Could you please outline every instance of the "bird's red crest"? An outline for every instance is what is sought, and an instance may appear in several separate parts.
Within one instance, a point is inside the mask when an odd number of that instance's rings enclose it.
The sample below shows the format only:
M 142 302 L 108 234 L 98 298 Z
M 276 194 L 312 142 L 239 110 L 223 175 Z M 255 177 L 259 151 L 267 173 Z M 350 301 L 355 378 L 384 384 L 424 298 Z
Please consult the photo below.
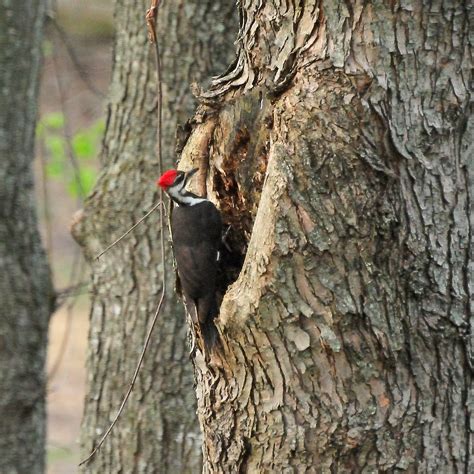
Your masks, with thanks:
M 163 173 L 161 177 L 157 180 L 157 185 L 165 189 L 172 185 L 177 175 L 177 171 L 173 169 L 172 169 Z

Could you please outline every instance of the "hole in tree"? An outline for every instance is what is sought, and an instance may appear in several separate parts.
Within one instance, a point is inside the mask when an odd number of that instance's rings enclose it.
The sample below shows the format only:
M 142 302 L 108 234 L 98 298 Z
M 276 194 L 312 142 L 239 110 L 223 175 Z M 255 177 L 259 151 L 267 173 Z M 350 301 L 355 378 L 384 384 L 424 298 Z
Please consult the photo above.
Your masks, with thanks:
M 219 202 L 219 206 L 223 220 L 224 232 L 229 229 L 220 253 L 221 255 L 218 276 L 218 291 L 220 303 L 229 286 L 236 281 L 242 269 L 259 203 L 268 160 L 268 141 L 257 134 L 256 143 L 252 143 L 253 139 L 246 127 L 240 127 L 236 134 L 231 151 L 224 159 L 221 165 L 221 170 L 214 168 L 213 179 L 213 187 Z

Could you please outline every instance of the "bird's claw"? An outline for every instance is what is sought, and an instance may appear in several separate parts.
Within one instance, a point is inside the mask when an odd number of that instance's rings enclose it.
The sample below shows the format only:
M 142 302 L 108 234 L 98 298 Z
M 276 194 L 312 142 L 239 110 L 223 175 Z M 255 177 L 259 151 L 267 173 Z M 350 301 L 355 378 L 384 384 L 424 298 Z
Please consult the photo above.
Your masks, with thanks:
M 221 240 L 222 243 L 230 253 L 232 250 L 229 245 L 227 241 L 227 238 L 231 228 L 231 224 L 230 226 L 229 224 L 226 230 L 222 235 Z

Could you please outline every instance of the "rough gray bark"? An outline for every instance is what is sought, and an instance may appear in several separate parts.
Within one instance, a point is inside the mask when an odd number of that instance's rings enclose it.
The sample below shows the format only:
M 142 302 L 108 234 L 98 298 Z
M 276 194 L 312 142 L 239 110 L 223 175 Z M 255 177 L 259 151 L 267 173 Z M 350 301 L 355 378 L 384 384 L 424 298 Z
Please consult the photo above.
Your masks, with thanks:
M 156 104 L 155 67 L 151 48 L 146 37 L 145 12 L 150 2 L 117 0 L 115 10 L 116 34 L 113 74 L 109 98 L 107 125 L 102 156 L 103 173 L 72 230 L 92 264 L 93 295 L 89 344 L 87 395 L 82 430 L 83 456 L 87 455 L 116 413 L 134 370 L 160 296 L 164 270 L 168 278 L 166 303 L 159 318 L 145 362 L 124 414 L 96 458 L 84 469 L 88 472 L 198 472 L 201 466 L 201 436 L 197 420 L 192 371 L 186 341 L 187 330 L 182 304 L 176 300 L 170 249 L 165 267 L 160 263 L 160 250 L 158 213 L 154 214 L 131 235 L 97 262 L 92 261 L 95 255 L 139 219 L 158 199 L 155 182 L 158 177 L 158 161 L 155 153 L 156 131 Z M 175 129 L 190 116 L 195 106 L 190 90 L 191 81 L 200 81 L 222 71 L 233 53 L 232 43 L 236 30 L 234 7 L 224 0 L 165 1 L 160 8 L 158 33 L 162 57 L 164 103 L 163 116 L 164 159 L 167 167 L 175 166 Z
M 48 264 L 39 237 L 34 196 L 32 163 L 34 156 L 34 145 L 42 38 L 46 1 L 12 2 L 1 0 L 0 6 L 0 372 L 0 473 L 40 473 L 44 471 L 45 461 L 46 422 L 45 403 L 45 368 L 48 320 L 53 308 L 54 299 Z
M 233 223 L 233 243 L 240 252 L 247 246 L 243 269 L 223 299 L 218 324 L 226 350 L 207 366 L 199 355 L 195 359 L 199 415 L 205 438 L 204 472 L 463 472 L 474 472 L 472 451 L 473 411 L 472 370 L 473 366 L 472 309 L 474 286 L 473 220 L 474 172 L 473 147 L 474 124 L 469 87 L 472 59 L 473 3 L 423 0 L 386 2 L 364 1 L 242 0 L 237 64 L 207 91 L 182 157 L 182 168 L 201 163 L 211 164 L 197 188 L 208 192 L 220 207 L 227 222 Z M 196 157 L 196 148 L 207 152 Z

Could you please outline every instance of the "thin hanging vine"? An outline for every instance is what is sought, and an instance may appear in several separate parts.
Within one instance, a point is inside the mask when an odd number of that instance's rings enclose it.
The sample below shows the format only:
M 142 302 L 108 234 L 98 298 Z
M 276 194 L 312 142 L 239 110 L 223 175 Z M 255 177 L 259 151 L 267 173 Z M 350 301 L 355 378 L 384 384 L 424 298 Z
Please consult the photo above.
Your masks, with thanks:
M 157 80 L 157 131 L 156 150 L 158 158 L 160 175 L 163 171 L 162 146 L 162 92 L 161 69 L 160 53 L 156 30 L 156 22 L 159 4 L 159 0 L 152 0 L 152 3 L 146 14 L 146 20 L 150 42 L 154 45 Z M 126 393 L 123 399 L 118 411 L 109 427 L 89 455 L 89 456 L 79 463 L 79 467 L 89 462 L 99 450 L 111 432 L 120 417 L 129 398 L 135 384 L 151 339 L 151 336 L 165 299 L 166 289 L 166 277 L 163 273 L 163 281 L 160 299 L 152 321 L 150 325 L 140 357 Z M 166 255 L 164 231 L 165 227 L 165 210 L 162 204 L 163 200 L 163 192 L 160 188 L 160 200 L 151 210 L 120 238 L 98 255 L 98 258 L 120 241 L 133 230 L 151 214 L 155 210 L 160 207 L 160 234 L 161 256 L 162 261 L 164 264 Z

